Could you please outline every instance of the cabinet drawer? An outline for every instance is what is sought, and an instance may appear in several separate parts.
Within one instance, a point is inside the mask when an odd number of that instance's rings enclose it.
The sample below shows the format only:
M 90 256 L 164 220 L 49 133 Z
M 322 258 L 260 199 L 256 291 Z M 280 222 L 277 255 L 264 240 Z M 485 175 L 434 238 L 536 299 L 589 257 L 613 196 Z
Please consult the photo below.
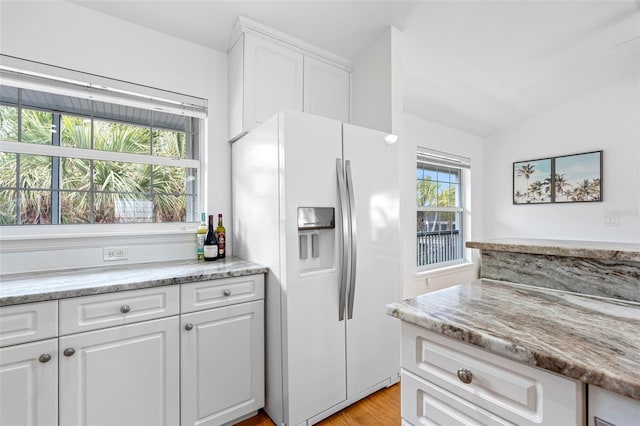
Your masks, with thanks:
M 472 346 L 407 323 L 402 322 L 402 367 L 428 382 L 507 421 L 520 425 L 582 425 L 584 420 L 583 406 L 584 392 L 584 385 L 580 382 L 513 361 Z M 467 369 L 471 374 L 471 381 L 465 384 L 458 375 L 459 369 Z
M 0 347 L 12 345 L 54 337 L 58 335 L 58 301 L 42 302 L 0 307 Z
M 458 426 L 482 425 L 491 426 L 505 426 L 513 424 L 489 412 L 479 408 L 473 404 L 403 370 L 401 374 L 401 399 L 402 403 L 401 414 L 403 419 L 415 425 L 433 424 L 437 425 Z
M 88 296 L 62 300 L 60 302 L 60 334 L 62 335 L 132 323 L 179 314 L 179 285 L 163 287 L 119 292 L 92 296 Z
M 185 313 L 224 306 L 256 300 L 264 299 L 264 274 L 251 275 L 184 284 L 181 287 L 181 312 Z

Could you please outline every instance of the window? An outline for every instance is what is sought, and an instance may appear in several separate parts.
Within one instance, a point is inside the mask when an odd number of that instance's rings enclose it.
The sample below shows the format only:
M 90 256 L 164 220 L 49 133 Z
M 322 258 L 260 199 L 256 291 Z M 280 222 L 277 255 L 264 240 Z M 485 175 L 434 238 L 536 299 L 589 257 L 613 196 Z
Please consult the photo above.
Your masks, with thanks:
M 20 75 L 2 70 L 3 83 L 0 87 L 0 225 L 191 222 L 198 219 L 199 203 L 201 122 L 207 110 L 191 111 L 176 104 L 168 108 L 160 102 L 151 102 L 149 97 L 128 93 L 119 95 L 105 87 L 88 89 L 46 78 Z
M 465 170 L 471 166 L 468 159 L 419 148 L 417 155 L 416 184 L 417 210 L 417 267 L 421 269 L 431 268 L 435 265 L 442 266 L 464 262 L 463 231 L 463 218 L 464 206 L 463 187 L 465 176 Z

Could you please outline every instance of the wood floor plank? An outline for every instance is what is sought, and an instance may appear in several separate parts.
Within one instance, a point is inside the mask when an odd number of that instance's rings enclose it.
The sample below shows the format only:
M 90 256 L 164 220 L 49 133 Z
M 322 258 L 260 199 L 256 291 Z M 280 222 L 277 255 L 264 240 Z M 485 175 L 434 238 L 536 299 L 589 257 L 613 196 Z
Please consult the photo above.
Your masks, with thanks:
M 356 426 L 360 425 L 373 426 L 397 426 L 401 425 L 400 405 L 400 385 L 399 383 L 387 388 L 383 389 L 348 407 L 320 422 L 317 426 Z M 235 425 L 237 426 L 276 426 L 261 409 L 257 415 Z

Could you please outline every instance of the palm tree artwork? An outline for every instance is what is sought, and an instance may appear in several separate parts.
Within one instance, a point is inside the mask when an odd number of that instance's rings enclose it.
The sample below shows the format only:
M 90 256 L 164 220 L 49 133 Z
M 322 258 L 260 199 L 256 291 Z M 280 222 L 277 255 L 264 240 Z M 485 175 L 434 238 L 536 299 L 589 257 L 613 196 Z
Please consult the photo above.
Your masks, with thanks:
M 596 151 L 579 154 L 553 157 L 547 159 L 513 162 L 513 204 L 561 203 L 570 202 L 585 202 L 602 201 L 602 151 Z
M 551 173 L 551 159 L 536 160 L 514 163 L 513 168 L 513 204 L 534 204 L 551 202 L 551 193 L 550 189 Z
M 602 201 L 602 188 L 601 177 L 602 151 L 596 151 L 585 153 L 558 157 L 554 158 L 555 163 L 556 177 L 555 181 L 556 195 L 555 202 L 585 202 Z

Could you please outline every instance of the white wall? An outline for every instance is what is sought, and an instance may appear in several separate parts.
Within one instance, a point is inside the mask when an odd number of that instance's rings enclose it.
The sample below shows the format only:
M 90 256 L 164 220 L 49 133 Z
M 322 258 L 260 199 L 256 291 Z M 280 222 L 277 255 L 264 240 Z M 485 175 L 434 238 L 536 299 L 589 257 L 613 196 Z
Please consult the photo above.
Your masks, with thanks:
M 484 234 L 486 238 L 512 237 L 625 242 L 640 242 L 640 73 L 595 91 L 491 136 L 485 139 L 485 182 L 490 183 L 485 190 Z M 536 205 L 512 205 L 512 162 L 591 151 L 603 149 L 603 202 Z M 608 216 L 617 217 L 620 226 L 604 226 L 604 219 Z
M 469 198 L 468 211 L 462 224 L 468 233 L 465 238 L 476 240 L 482 239 L 483 207 L 483 143 L 482 138 L 404 113 L 403 134 L 401 140 L 402 173 L 401 178 L 401 204 L 404 208 L 401 213 L 401 229 L 403 241 L 404 298 L 409 297 L 450 286 L 471 281 L 478 277 L 477 252 L 467 249 L 467 256 L 476 263 L 469 265 L 463 265 L 421 273 L 417 273 L 416 264 L 416 173 L 416 150 L 418 146 L 469 158 L 471 162 L 470 180 L 464 189 Z
M 360 126 L 396 134 L 401 133 L 402 103 L 403 96 L 402 77 L 402 32 L 393 27 L 387 27 L 384 32 L 361 53 L 357 57 L 354 62 L 351 79 L 351 123 Z
M 207 180 L 209 184 L 206 210 L 211 213 L 223 213 L 230 225 L 230 147 L 227 141 L 227 58 L 226 54 L 113 18 L 67 2 L 57 1 L 38 2 L 2 1 L 0 19 L 0 53 L 21 58 L 208 99 L 208 126 Z M 0 270 L 2 274 L 29 270 L 102 265 L 102 246 L 129 245 L 129 263 L 170 259 L 193 258 L 195 250 L 193 235 L 168 234 L 147 239 L 144 245 L 138 237 L 113 237 L 107 236 L 89 241 L 83 238 L 46 243 L 46 248 L 34 241 L 4 242 L 0 248 L 1 257 Z M 27 258 L 39 260 L 28 264 Z M 73 246 L 73 252 L 67 252 L 68 246 Z

